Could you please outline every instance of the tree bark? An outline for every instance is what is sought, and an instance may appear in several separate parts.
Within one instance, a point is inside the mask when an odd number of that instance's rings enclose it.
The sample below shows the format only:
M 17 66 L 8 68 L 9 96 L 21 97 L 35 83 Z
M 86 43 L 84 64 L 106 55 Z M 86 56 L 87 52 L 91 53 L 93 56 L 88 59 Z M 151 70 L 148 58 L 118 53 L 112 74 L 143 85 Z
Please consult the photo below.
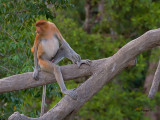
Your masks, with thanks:
M 160 79 L 160 59 L 158 65 L 158 66 L 154 76 L 151 88 L 149 92 L 149 93 L 148 97 L 151 98 L 152 98 L 156 95 L 155 94 L 158 90 Z
M 56 80 L 53 74 L 48 73 L 43 71 L 40 71 L 39 74 L 39 79 L 38 81 L 34 80 L 32 76 L 32 72 L 29 72 L 21 74 L 15 75 L 1 79 L 0 80 L 0 93 L 11 92 L 9 91 L 14 91 L 18 90 L 31 88 L 48 84 L 56 82 Z M 91 75 L 90 67 L 86 66 L 88 65 L 83 65 L 79 68 L 75 65 L 68 65 L 64 66 L 61 66 L 60 68 L 62 72 L 64 79 L 65 80 L 69 80 Z M 98 60 L 98 61 L 93 62 L 93 64 L 96 64 L 100 62 L 102 60 Z
M 104 11 L 105 0 L 100 0 L 98 4 L 98 9 L 100 16 L 99 14 L 99 18 L 98 22 L 102 20 L 103 18 L 104 13 L 105 9 Z
M 154 29 L 156 30 L 151 30 L 147 32 L 141 36 L 136 39 L 135 39 L 128 43 L 124 46 L 116 53 L 111 57 L 107 59 L 103 59 L 98 62 L 98 64 L 92 63 L 91 67 L 85 65 L 81 67 L 87 67 L 91 72 L 92 73 L 89 79 L 86 81 L 75 90 L 76 93 L 77 91 L 78 96 L 77 100 L 74 100 L 67 95 L 65 95 L 63 99 L 55 106 L 50 110 L 42 116 L 38 118 L 29 118 L 22 114 L 17 113 L 12 114 L 12 116 L 10 116 L 9 120 L 14 120 L 14 116 L 17 119 L 22 120 L 20 119 L 27 120 L 63 120 L 72 119 L 75 113 L 93 96 L 108 82 L 114 78 L 114 76 L 115 76 L 125 68 L 129 65 L 127 64 L 138 55 L 146 50 L 150 49 L 159 45 L 160 45 L 160 29 Z M 73 66 L 71 65 L 67 67 L 66 68 L 66 69 L 71 66 Z M 69 71 L 66 75 L 71 73 Z M 44 81 L 43 84 L 45 83 L 46 84 Z M 74 69 L 77 70 L 79 69 Z M 42 73 L 41 76 L 42 78 Z
M 148 68 L 147 73 L 144 84 L 144 91 L 147 95 L 148 94 L 152 84 L 154 76 L 158 63 L 154 61 L 155 62 L 151 61 L 153 62 L 149 62 L 149 64 Z
M 148 55 L 150 59 L 149 58 L 148 63 L 148 68 L 147 73 L 144 84 L 144 93 L 147 94 L 148 94 L 152 84 L 154 77 L 155 73 L 158 63 L 158 61 L 155 61 L 151 60 L 152 58 L 151 59 L 151 54 L 154 54 L 153 49 Z M 148 117 L 152 120 L 160 120 L 158 119 L 160 114 L 158 113 L 160 113 L 159 110 L 159 106 L 155 106 L 154 111 L 150 110 L 147 111 L 143 114 Z
M 91 6 L 92 0 L 85 0 L 85 21 L 83 27 L 86 32 L 90 33 L 91 27 L 91 23 L 92 13 L 91 8 L 92 10 L 92 4 Z

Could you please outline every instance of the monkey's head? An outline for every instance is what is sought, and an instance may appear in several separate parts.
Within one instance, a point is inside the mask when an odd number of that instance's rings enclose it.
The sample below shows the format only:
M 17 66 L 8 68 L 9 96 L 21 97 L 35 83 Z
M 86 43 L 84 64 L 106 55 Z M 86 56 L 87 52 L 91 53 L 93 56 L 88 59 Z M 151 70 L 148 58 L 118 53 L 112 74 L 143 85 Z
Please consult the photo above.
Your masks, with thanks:
M 42 20 L 40 20 L 36 22 L 36 29 L 35 33 L 42 35 L 46 34 L 49 30 L 49 25 L 48 21 Z

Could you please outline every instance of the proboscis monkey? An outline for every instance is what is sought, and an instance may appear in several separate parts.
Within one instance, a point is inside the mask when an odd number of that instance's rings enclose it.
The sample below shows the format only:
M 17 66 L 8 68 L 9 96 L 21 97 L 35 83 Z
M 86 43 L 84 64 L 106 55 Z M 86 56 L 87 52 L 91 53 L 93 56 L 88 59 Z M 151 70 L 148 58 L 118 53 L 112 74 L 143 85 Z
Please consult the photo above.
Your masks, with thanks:
M 77 99 L 77 95 L 73 89 L 67 89 L 64 83 L 64 82 L 60 68 L 57 64 L 60 61 L 65 57 L 69 59 L 74 63 L 76 63 L 79 68 L 81 64 L 84 63 L 90 65 L 90 61 L 88 60 L 81 60 L 81 58 L 69 45 L 65 40 L 58 29 L 55 25 L 55 24 L 48 21 L 42 20 L 40 20 L 36 22 L 36 35 L 33 48 L 32 47 L 31 51 L 34 52 L 34 62 L 35 66 L 33 74 L 33 78 L 37 80 L 38 80 L 38 78 L 39 66 L 43 70 L 51 73 L 54 74 L 57 81 L 61 89 L 61 92 L 70 96 L 71 98 L 76 99 Z M 46 85 L 44 85 L 43 88 L 42 102 L 41 111 L 41 117 L 44 113 L 45 96 L 46 92 Z

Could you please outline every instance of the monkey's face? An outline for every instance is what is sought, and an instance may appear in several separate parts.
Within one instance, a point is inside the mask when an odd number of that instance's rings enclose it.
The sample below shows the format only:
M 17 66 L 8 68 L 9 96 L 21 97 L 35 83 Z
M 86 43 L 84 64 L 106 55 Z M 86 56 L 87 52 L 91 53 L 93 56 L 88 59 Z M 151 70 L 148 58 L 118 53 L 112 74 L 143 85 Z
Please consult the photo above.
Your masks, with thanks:
M 41 28 L 37 26 L 36 29 L 35 33 L 39 34 L 43 33 L 42 32 Z
M 48 34 L 50 30 L 48 24 L 43 24 L 45 25 L 36 26 L 36 31 L 34 32 L 40 35 L 47 35 Z

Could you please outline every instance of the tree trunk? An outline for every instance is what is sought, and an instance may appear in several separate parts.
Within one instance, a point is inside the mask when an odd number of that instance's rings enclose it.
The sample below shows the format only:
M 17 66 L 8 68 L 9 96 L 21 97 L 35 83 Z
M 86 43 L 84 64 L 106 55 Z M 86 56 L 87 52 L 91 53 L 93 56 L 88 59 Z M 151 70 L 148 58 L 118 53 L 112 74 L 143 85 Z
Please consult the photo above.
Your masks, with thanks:
M 91 6 L 92 0 L 85 0 L 85 21 L 83 26 L 84 30 L 88 32 L 89 34 L 91 30 L 91 25 L 92 13 L 91 8 L 92 10 L 92 4 Z

